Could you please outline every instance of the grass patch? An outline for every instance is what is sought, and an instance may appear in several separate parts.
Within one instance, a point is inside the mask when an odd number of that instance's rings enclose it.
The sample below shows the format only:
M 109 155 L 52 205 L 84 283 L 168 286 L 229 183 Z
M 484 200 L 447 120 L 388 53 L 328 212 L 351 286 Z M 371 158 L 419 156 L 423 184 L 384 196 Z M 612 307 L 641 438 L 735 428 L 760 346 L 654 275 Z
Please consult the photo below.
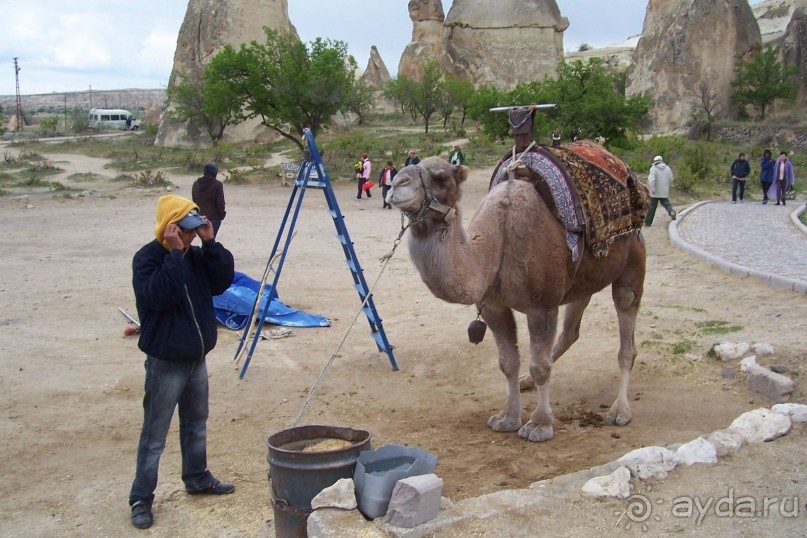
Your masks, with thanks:
M 739 325 L 730 325 L 729 322 L 725 321 L 710 320 L 710 321 L 697 322 L 696 324 L 699 334 L 704 335 L 722 335 L 742 331 L 743 327 Z
M 77 182 L 77 183 L 93 181 L 103 179 L 103 176 L 93 173 L 88 172 L 86 173 L 75 173 L 70 175 L 67 179 L 73 182 Z
M 672 344 L 672 353 L 675 355 L 682 355 L 689 352 L 693 349 L 697 342 L 690 340 L 682 340 Z

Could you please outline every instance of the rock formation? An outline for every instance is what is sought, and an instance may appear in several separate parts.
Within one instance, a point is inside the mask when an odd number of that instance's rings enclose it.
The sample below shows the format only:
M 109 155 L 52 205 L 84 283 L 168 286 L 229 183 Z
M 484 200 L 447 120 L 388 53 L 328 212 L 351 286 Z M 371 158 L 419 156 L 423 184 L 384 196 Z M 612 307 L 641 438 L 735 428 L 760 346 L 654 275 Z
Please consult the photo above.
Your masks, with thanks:
M 780 55 L 784 63 L 796 68 L 800 84 L 798 103 L 802 106 L 807 106 L 807 0 L 798 0 L 780 46 Z
M 562 16 L 555 0 L 512 0 L 493 2 L 482 0 L 455 0 L 445 20 L 447 52 L 455 65 L 455 74 L 473 81 L 477 84 L 488 84 L 507 89 L 514 88 L 518 83 L 541 79 L 545 75 L 555 73 L 557 64 L 563 57 L 563 33 L 569 25 L 569 20 Z
M 288 11 L 288 0 L 189 0 L 188 7 L 178 36 L 173 68 L 169 81 L 169 88 L 180 80 L 201 81 L 203 72 L 210 60 L 224 45 L 229 44 L 236 47 L 254 40 L 260 42 L 265 41 L 264 26 L 283 33 L 298 36 L 289 18 Z M 206 132 L 193 122 L 178 123 L 166 114 L 161 122 L 155 144 L 173 147 L 195 147 L 209 144 L 210 140 Z M 264 134 L 268 135 L 268 129 L 257 125 L 256 120 L 228 128 L 224 136 L 233 140 L 254 140 Z
M 398 67 L 398 76 L 402 75 L 415 80 L 422 78 L 424 64 L 430 60 L 436 60 L 444 72 L 451 73 L 452 69 L 450 60 L 446 54 L 444 21 L 445 17 L 441 0 L 411 0 L 408 5 L 410 18 L 413 24 L 412 39 L 405 49 L 400 59 Z
M 368 85 L 378 90 L 383 90 L 387 82 L 391 80 L 390 74 L 375 45 L 371 47 L 370 57 L 366 68 L 360 79 L 363 84 Z
M 758 25 L 747 0 L 729 0 L 718 2 L 711 0 L 650 0 L 646 12 L 642 35 L 637 45 L 627 77 L 626 95 L 647 94 L 655 100 L 655 107 L 652 113 L 652 130 L 658 132 L 684 127 L 698 106 L 702 94 L 707 94 L 714 105 L 718 118 L 725 117 L 731 112 L 731 86 L 737 62 L 748 59 L 761 49 L 762 42 Z

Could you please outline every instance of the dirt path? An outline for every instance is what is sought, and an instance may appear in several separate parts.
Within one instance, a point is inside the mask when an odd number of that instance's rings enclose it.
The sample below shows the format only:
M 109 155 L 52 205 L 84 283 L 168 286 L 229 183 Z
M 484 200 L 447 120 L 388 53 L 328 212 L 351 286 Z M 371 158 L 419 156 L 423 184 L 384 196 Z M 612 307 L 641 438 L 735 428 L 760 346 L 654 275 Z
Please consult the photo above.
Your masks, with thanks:
M 726 339 L 773 343 L 776 363 L 787 366 L 798 384 L 804 373 L 800 360 L 807 308 L 803 295 L 769 288 L 750 279 L 738 279 L 670 247 L 662 222 L 647 231 L 648 274 L 637 339 L 641 344 L 631 387 L 633 422 L 624 428 L 601 427 L 591 414 L 603 414 L 617 394 L 617 324 L 608 290 L 595 296 L 583 320 L 580 339 L 553 370 L 551 395 L 556 418 L 555 440 L 533 445 L 512 434 L 495 434 L 484 423 L 504 401 L 504 379 L 498 369 L 492 337 L 475 347 L 467 342 L 466 325 L 476 316 L 472 308 L 439 302 L 423 286 L 402 244 L 373 294 L 401 370 L 394 373 L 359 319 L 302 422 L 355 426 L 372 431 L 374 447 L 393 442 L 420 447 L 439 456 L 437 472 L 445 481 L 445 495 L 457 500 L 507 488 L 525 487 L 536 480 L 607 462 L 638 446 L 684 441 L 725 426 L 743 411 L 771 403 L 746 392 L 739 375 L 725 379 L 724 365 L 704 356 L 712 344 Z M 0 353 L 0 457 L 3 485 L 3 534 L 14 536 L 134 536 L 127 505 L 142 414 L 143 357 L 133 339 L 120 336 L 126 324 L 117 306 L 134 312 L 130 263 L 134 251 L 151 238 L 157 192 L 130 189 L 101 178 L 89 184 L 98 196 L 13 195 L 0 198 L 0 236 L 5 249 L 0 268 Z M 172 431 L 162 463 L 152 536 L 271 536 L 272 522 L 266 476 L 266 436 L 290 425 L 307 393 L 354 318 L 360 304 L 320 192 L 307 193 L 296 236 L 277 291 L 286 304 L 334 319 L 333 328 L 295 330 L 292 338 L 261 342 L 244 381 L 230 363 L 239 335 L 221 328 L 218 346 L 208 357 L 211 386 L 208 452 L 211 470 L 222 479 L 234 480 L 238 489 L 232 497 L 213 499 L 186 496 L 180 478 L 177 433 Z M 276 185 L 226 186 L 228 213 L 218 239 L 234 253 L 238 270 L 258 278 L 262 272 L 291 190 Z M 368 282 L 374 282 L 380 270 L 379 258 L 390 249 L 402 223 L 396 211 L 382 210 L 380 196 L 357 202 L 353 183 L 336 185 L 337 196 Z M 64 169 L 115 177 L 98 159 L 63 155 L 47 155 Z M 463 199 L 466 223 L 484 194 L 491 172 L 474 170 Z M 699 324 L 718 320 L 741 328 L 728 336 L 702 334 Z M 187 197 L 194 176 L 167 175 Z M 673 347 L 688 347 L 700 360 L 692 362 L 673 354 Z M 534 392 L 524 396 L 525 414 L 535 406 Z M 522 348 L 526 350 L 526 330 L 520 327 Z M 801 388 L 792 401 L 804 401 Z

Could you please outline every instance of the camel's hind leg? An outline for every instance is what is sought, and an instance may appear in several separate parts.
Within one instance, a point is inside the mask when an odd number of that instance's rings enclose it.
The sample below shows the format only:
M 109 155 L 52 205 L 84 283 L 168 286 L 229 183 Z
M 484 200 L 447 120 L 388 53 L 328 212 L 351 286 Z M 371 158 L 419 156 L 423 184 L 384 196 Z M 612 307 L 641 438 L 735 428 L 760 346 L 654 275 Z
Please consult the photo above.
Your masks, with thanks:
M 518 379 L 520 360 L 517 342 L 517 329 L 513 313 L 509 308 L 497 308 L 485 305 L 481 315 L 490 328 L 494 336 L 498 350 L 498 357 L 500 369 L 504 373 L 507 384 L 507 395 L 504 409 L 496 415 L 491 416 L 486 424 L 495 431 L 502 432 L 508 432 L 517 430 L 522 426 L 520 393 L 518 385 Z
M 579 337 L 579 331 L 582 318 L 584 312 L 591 300 L 591 295 L 581 299 L 570 303 L 565 307 L 562 331 L 552 351 L 552 361 L 553 363 L 559 359 Z M 519 380 L 519 386 L 522 391 L 530 389 L 534 387 L 535 383 L 530 373 L 525 373 Z
M 608 423 L 623 426 L 629 423 L 631 419 L 631 414 L 628 398 L 628 392 L 630 375 L 637 353 L 634 337 L 636 321 L 643 292 L 643 285 L 645 273 L 645 255 L 644 246 L 639 239 L 634 238 L 628 263 L 624 272 L 612 285 L 612 297 L 617 312 L 619 328 L 620 342 L 618 357 L 620 372 L 620 383 L 618 397 L 612 406 L 606 419 Z
M 553 360 L 551 350 L 557 327 L 558 307 L 529 312 L 527 316 L 530 338 L 531 360 L 530 365 L 530 375 L 535 381 L 538 397 L 538 404 L 529 421 L 519 431 L 519 436 L 534 442 L 546 441 L 553 438 L 552 413 L 549 395 L 549 381 Z

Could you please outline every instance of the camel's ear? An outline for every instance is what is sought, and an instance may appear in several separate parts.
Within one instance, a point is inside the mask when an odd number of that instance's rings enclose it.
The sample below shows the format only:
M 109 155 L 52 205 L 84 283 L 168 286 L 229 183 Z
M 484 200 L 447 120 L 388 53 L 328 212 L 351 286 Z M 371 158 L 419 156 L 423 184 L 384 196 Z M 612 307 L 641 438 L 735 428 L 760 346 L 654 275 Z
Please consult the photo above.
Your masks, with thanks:
M 469 172 L 469 167 L 463 165 L 459 165 L 454 167 L 456 169 L 455 176 L 456 183 L 459 184 L 463 182 L 468 178 Z

